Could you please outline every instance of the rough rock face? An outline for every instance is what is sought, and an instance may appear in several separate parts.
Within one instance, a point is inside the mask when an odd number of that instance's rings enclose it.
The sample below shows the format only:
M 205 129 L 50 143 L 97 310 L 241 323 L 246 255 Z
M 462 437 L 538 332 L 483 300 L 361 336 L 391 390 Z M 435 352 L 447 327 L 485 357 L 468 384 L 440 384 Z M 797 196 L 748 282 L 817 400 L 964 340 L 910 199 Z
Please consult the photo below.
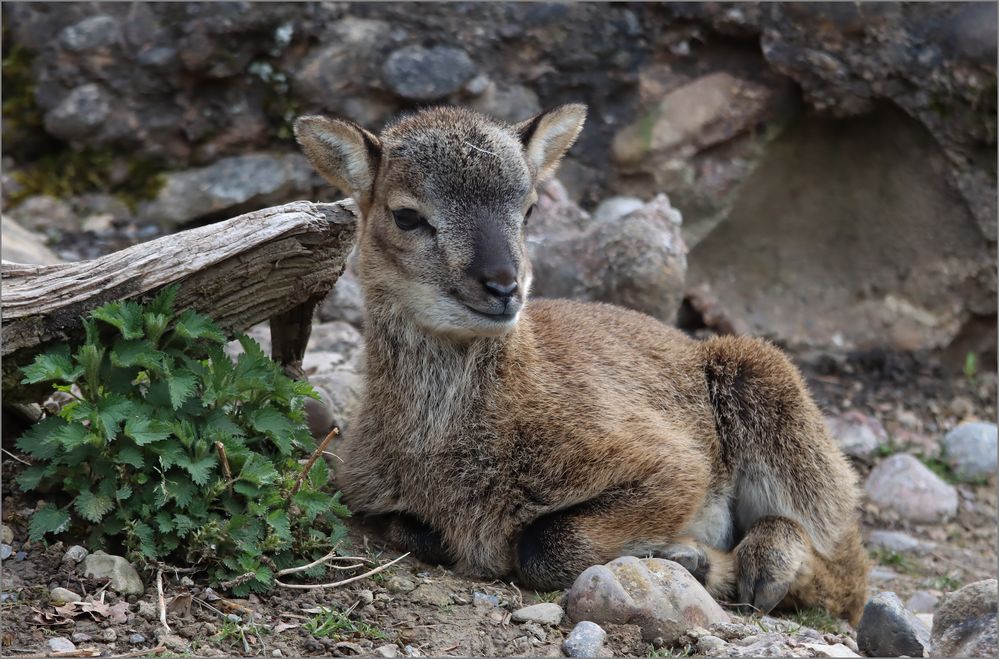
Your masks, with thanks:
M 686 296 L 708 325 L 769 335 L 786 343 L 839 348 L 953 348 L 962 358 L 965 345 L 994 352 L 996 301 L 996 43 L 994 3 L 759 3 L 655 3 L 643 4 L 477 3 L 407 6 L 390 3 L 289 3 L 186 3 L 9 3 L 2 8 L 8 43 L 27 51 L 23 117 L 4 112 L 5 152 L 18 170 L 50 148 L 110 150 L 118 160 L 151 159 L 173 179 L 231 157 L 293 151 L 289 124 L 297 113 L 334 112 L 379 130 L 390 117 L 426 102 L 461 103 L 515 122 L 542 107 L 579 99 L 590 104 L 590 121 L 560 171 L 570 197 L 588 209 L 612 193 L 649 200 L 664 192 L 685 217 L 683 236 L 691 251 Z M 291 185 L 274 191 L 287 198 L 317 193 Z M 264 194 L 250 194 L 244 204 L 271 203 Z M 211 215 L 214 203 L 185 210 Z
M 935 655 L 946 657 L 980 657 L 995 656 L 999 648 L 999 634 L 997 630 L 997 580 L 991 579 L 970 584 L 953 593 L 947 595 L 935 613 L 932 634 L 933 650 Z
M 562 186 L 556 183 L 548 186 L 528 227 L 527 240 L 534 270 L 533 295 L 544 297 L 564 297 L 616 304 L 643 312 L 669 323 L 674 323 L 681 302 L 686 266 L 686 247 L 680 231 L 682 219 L 663 194 L 622 216 L 602 212 L 599 222 L 566 198 Z
M 18 263 L 46 265 L 56 264 L 63 261 L 53 251 L 46 246 L 42 237 L 26 229 L 13 220 L 4 216 L 2 220 L 2 233 L 3 239 L 0 248 L 3 260 Z

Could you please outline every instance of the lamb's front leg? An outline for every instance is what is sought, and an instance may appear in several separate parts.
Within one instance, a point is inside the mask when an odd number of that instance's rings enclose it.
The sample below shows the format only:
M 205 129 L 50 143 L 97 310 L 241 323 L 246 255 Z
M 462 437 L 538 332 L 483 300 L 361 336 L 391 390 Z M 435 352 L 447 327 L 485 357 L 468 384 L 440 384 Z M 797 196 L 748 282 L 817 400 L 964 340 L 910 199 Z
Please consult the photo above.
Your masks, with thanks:
M 570 587 L 580 573 L 590 566 L 603 563 L 623 555 L 644 552 L 653 547 L 667 545 L 677 536 L 700 505 L 703 488 L 697 481 L 678 474 L 670 474 L 672 487 L 666 489 L 667 475 L 660 473 L 646 480 L 611 488 L 591 500 L 541 516 L 523 530 L 517 544 L 517 569 L 521 583 L 537 590 L 556 590 Z
M 443 565 L 452 565 L 456 560 L 445 546 L 441 532 L 410 513 L 388 513 L 362 517 L 362 523 L 371 527 L 374 533 L 399 550 L 409 552 L 424 563 Z

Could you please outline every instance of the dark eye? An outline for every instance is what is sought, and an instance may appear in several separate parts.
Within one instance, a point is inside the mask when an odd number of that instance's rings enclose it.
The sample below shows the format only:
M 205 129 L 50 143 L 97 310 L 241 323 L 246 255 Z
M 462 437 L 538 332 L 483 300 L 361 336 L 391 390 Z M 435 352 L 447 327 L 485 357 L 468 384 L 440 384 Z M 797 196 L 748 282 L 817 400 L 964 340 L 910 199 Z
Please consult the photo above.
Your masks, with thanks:
M 533 212 L 536 207 L 536 204 L 532 204 L 527 211 L 525 215 L 524 222 L 525 226 L 526 225 L 528 220 L 531 216 Z
M 403 231 L 411 231 L 424 226 L 429 226 L 426 219 L 416 210 L 407 208 L 392 211 L 396 225 Z

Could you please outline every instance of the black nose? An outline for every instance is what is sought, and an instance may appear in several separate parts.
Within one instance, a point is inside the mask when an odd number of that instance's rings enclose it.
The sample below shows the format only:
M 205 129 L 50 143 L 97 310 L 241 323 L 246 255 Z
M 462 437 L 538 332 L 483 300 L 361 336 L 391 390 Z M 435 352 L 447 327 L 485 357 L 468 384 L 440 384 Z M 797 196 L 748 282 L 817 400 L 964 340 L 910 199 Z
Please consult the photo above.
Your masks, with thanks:
M 510 299 L 516 292 L 518 288 L 516 280 L 505 280 L 484 279 L 482 283 L 487 292 L 492 295 L 501 299 L 506 300 Z

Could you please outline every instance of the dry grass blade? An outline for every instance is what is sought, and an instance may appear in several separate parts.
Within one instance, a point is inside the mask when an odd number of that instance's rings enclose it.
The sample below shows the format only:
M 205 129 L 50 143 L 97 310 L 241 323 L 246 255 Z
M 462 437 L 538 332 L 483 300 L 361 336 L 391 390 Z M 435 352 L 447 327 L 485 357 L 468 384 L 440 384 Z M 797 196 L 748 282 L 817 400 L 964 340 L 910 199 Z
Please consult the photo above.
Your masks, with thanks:
M 404 559 L 409 556 L 408 552 L 391 561 L 366 572 L 362 574 L 339 581 L 325 584 L 290 584 L 284 583 L 275 579 L 275 583 L 280 586 L 293 589 L 317 589 L 338 587 L 369 577 L 382 571 Z

